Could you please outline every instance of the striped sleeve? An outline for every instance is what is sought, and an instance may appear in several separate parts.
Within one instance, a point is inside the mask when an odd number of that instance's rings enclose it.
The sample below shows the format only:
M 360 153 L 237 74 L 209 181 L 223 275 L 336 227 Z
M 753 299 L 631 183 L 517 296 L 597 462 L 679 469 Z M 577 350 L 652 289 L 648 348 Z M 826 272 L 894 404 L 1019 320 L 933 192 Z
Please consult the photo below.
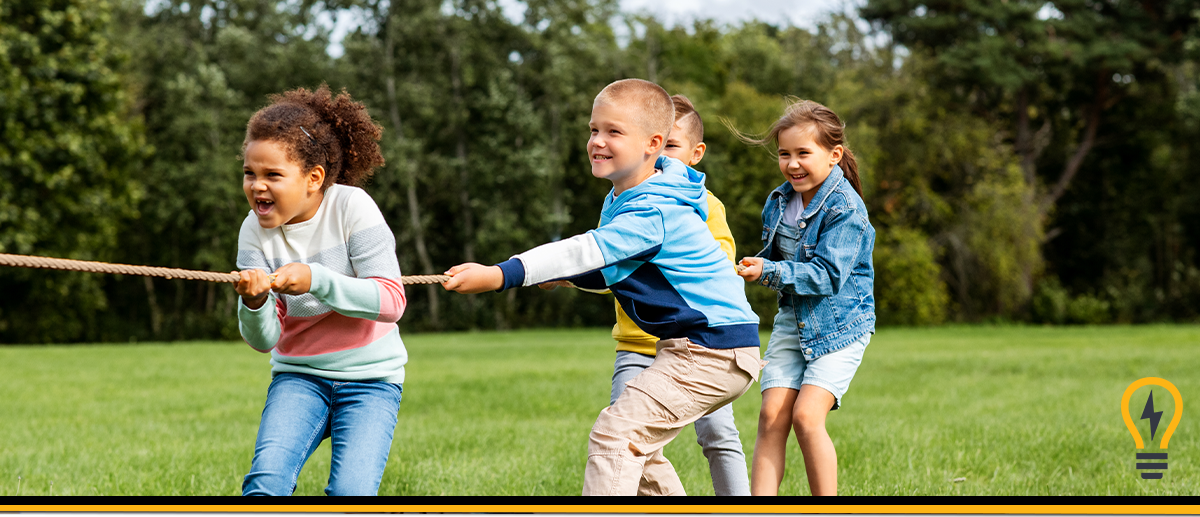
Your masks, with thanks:
M 346 218 L 345 222 L 350 232 L 347 243 L 351 264 L 356 277 L 341 275 L 318 264 L 308 264 L 313 275 L 309 292 L 320 301 L 342 315 L 376 321 L 394 323 L 400 319 L 406 307 L 406 296 L 395 251 L 395 238 L 374 201 L 365 191 L 355 189 L 344 207 Z
M 273 349 L 278 343 L 282 330 L 282 321 L 286 313 L 286 305 L 271 291 L 266 302 L 258 309 L 249 309 L 239 297 L 238 310 L 239 331 L 246 343 L 256 350 L 263 352 L 267 352 Z
M 276 346 L 281 335 L 283 318 L 286 313 L 286 305 L 272 292 L 268 292 L 268 298 L 259 309 L 249 309 L 239 297 L 238 305 L 238 320 L 239 332 L 248 345 L 261 352 L 268 352 Z M 239 270 L 261 269 L 269 273 L 274 271 L 268 264 L 254 229 L 250 224 L 257 225 L 257 221 L 252 221 L 249 216 L 240 229 L 236 265 Z

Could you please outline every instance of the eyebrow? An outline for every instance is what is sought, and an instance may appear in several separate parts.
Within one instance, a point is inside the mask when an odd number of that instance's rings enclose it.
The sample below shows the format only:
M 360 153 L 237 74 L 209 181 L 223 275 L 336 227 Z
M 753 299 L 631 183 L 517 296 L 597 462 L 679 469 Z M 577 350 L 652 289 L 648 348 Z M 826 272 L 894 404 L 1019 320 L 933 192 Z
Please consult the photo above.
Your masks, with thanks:
M 604 124 L 615 125 L 619 125 L 617 126 L 623 125 L 623 121 L 610 119 L 611 120 L 603 121 Z M 595 125 L 600 124 L 593 119 L 589 119 L 589 125 Z

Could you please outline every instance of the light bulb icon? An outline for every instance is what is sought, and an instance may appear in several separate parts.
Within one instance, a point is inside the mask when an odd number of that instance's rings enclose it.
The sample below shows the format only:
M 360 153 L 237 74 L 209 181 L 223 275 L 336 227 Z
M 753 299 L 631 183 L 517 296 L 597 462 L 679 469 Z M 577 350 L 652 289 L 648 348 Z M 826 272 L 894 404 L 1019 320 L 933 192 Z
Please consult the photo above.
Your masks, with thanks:
M 1162 434 L 1159 449 L 1166 452 L 1170 438 L 1181 420 L 1182 412 L 1182 398 L 1177 388 L 1170 382 L 1164 379 L 1155 377 L 1148 377 L 1137 380 L 1127 387 L 1123 395 L 1121 407 L 1124 421 L 1134 439 L 1136 448 L 1140 450 L 1145 448 L 1145 443 L 1137 428 L 1129 411 L 1130 400 L 1135 391 L 1139 388 L 1150 385 L 1163 387 L 1170 393 L 1174 401 L 1174 410 L 1170 423 Z M 1154 453 L 1144 453 L 1138 452 L 1136 456 L 1136 469 L 1141 470 L 1153 469 L 1166 471 L 1168 454 L 1164 452 Z M 1152 389 L 1145 406 L 1140 414 L 1140 419 L 1150 420 L 1150 441 L 1155 438 L 1163 412 L 1154 410 L 1153 391 Z M 1162 479 L 1163 472 L 1140 472 L 1141 479 Z M 1142 462 L 1142 460 L 1156 460 L 1152 462 Z

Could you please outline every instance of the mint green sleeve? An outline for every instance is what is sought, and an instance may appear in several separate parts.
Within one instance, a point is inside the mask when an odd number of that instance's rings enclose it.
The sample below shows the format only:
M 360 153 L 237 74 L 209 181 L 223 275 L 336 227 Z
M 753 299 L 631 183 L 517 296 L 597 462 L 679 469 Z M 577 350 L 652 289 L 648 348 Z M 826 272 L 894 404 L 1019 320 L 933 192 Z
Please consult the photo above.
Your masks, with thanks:
M 277 344 L 281 334 L 281 327 L 282 314 L 275 293 L 269 291 L 268 298 L 258 310 L 248 308 L 239 295 L 238 314 L 239 331 L 246 343 L 256 350 L 263 352 L 267 352 L 273 349 Z
M 341 275 L 317 263 L 306 264 L 310 267 L 311 277 L 309 292 L 319 301 L 345 316 L 383 322 L 395 322 L 399 320 L 406 305 L 404 291 L 399 278 L 358 278 Z

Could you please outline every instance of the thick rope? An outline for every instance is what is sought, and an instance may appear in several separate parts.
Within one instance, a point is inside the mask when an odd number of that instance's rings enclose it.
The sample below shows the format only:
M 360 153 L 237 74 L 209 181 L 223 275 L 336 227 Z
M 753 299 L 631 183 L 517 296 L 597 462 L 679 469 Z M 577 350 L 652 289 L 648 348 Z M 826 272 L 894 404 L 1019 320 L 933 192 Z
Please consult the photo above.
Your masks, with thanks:
M 159 277 L 170 279 L 176 278 L 216 282 L 237 283 L 240 278 L 238 274 L 225 273 L 146 266 L 129 265 L 22 255 L 0 254 L 0 266 L 7 266 L 117 274 Z M 401 277 L 402 284 L 435 284 L 447 281 L 451 277 L 444 275 L 415 275 Z

